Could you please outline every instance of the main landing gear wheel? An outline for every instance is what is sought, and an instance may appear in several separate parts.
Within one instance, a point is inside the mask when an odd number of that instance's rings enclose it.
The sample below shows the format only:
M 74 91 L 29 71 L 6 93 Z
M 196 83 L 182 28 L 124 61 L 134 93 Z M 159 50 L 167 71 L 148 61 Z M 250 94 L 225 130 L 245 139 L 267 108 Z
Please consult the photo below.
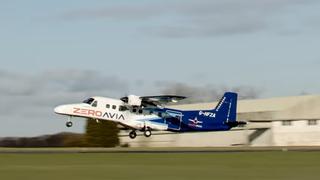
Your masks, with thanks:
M 144 131 L 144 136 L 146 137 L 150 137 L 152 134 L 151 130 L 149 129 L 148 129 Z
M 73 126 L 73 123 L 70 121 L 66 123 L 66 126 L 69 128 Z
M 129 137 L 132 139 L 135 139 L 137 135 L 138 134 L 134 131 L 132 131 L 129 133 Z

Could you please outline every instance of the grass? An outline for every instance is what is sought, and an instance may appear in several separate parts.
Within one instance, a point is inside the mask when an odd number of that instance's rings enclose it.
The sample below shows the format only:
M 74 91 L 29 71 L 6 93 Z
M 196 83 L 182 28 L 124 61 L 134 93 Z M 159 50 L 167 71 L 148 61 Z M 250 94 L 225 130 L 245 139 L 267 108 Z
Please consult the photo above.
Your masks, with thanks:
M 147 153 L 143 154 L 139 153 L 94 153 L 84 154 L 80 153 L 68 154 L 0 154 L 0 180 L 6 180 L 23 179 L 38 180 L 76 179 L 81 180 L 87 179 L 98 180 L 122 180 L 126 179 L 153 180 L 161 179 L 166 180 L 172 179 L 191 180 L 217 179 L 218 180 L 247 180 L 252 179 L 257 180 L 283 180 L 287 179 L 294 180 L 299 180 L 320 179 L 320 152 L 241 152 L 239 153 L 188 153 L 184 154 L 178 153 Z

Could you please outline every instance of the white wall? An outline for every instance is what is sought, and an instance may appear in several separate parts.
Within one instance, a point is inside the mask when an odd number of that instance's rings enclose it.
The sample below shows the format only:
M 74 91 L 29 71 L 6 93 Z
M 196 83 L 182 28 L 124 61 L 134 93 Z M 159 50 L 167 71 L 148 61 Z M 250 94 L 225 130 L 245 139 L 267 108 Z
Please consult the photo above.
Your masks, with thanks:
M 245 131 L 230 131 L 228 132 L 212 132 L 190 133 L 174 134 L 154 135 L 149 138 L 142 136 L 137 137 L 137 139 L 132 140 L 127 137 L 120 138 L 122 144 L 127 143 L 132 147 L 219 147 L 236 146 L 243 145 L 247 144 L 247 137 Z
M 300 120 L 298 121 L 292 121 L 292 125 L 290 126 L 283 126 L 281 121 L 274 122 L 272 123 L 273 139 L 273 145 L 278 146 L 319 146 L 320 144 L 320 123 L 319 119 L 317 125 L 309 126 L 307 120 Z
M 272 133 L 272 129 L 267 129 L 266 131 L 250 143 L 250 146 L 257 147 L 261 147 L 272 146 L 273 144 Z

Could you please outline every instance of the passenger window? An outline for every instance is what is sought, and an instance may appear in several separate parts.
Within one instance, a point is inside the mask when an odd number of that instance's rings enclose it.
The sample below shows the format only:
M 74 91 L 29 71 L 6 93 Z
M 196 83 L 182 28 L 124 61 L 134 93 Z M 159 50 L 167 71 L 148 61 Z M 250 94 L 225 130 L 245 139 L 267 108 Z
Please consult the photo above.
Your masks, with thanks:
M 144 113 L 143 112 L 142 108 L 141 110 L 140 108 L 138 112 L 140 113 L 138 114 L 140 114 Z
M 308 125 L 311 126 L 317 125 L 317 120 L 308 120 Z
M 106 108 L 110 109 L 108 108 L 110 108 L 110 104 L 106 104 Z
M 127 109 L 127 107 L 123 106 L 119 106 L 119 111 L 126 111 Z
M 134 113 L 138 112 L 137 111 L 137 109 L 133 108 L 132 111 Z
M 97 107 L 98 103 L 97 101 L 94 101 L 92 105 L 92 107 Z
M 114 105 L 113 104 L 112 109 L 116 109 L 117 107 L 118 106 Z
M 292 121 L 288 120 L 284 120 L 286 121 L 282 121 L 282 125 L 285 126 L 291 126 L 292 125 Z

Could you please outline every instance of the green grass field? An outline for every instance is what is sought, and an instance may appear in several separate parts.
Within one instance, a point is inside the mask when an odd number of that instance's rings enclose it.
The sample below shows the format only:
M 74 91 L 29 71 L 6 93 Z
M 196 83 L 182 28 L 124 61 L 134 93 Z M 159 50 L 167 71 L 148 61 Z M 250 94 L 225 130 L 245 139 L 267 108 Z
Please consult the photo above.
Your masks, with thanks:
M 283 179 L 297 180 L 320 179 L 320 152 L 242 152 L 238 153 L 171 153 L 106 153 L 40 154 L 0 154 L 0 180 L 11 180 L 15 179 L 24 180 L 65 180 L 75 179 L 79 180 L 88 179 L 110 180 L 135 179 L 140 180 L 149 179 L 160 179 L 167 180 L 171 179 L 192 180 L 212 179 L 223 180 L 246 180 L 251 179 L 258 180 L 262 180 L 266 179 L 271 180 Z

